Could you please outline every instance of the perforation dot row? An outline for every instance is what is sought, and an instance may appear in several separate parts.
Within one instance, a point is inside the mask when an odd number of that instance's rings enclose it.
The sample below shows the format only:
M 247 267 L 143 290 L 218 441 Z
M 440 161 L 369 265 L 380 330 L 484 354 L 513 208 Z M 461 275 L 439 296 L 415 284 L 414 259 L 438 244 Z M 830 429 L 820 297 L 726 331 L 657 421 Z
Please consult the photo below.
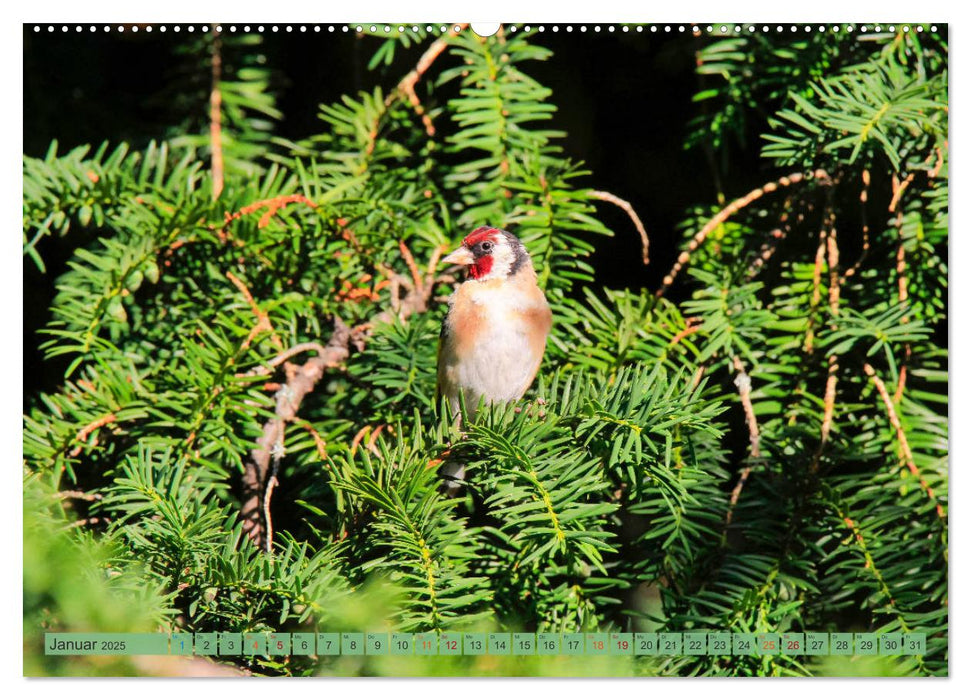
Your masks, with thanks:
M 814 32 L 867 32 L 926 31 L 923 25 L 818 25 L 723 25 L 577 25 L 550 25 L 549 29 L 553 32 L 614 32 L 618 29 L 622 32 L 678 33 L 707 34 L 779 33 Z M 272 33 L 281 32 L 338 32 L 363 31 L 391 33 L 395 28 L 399 34 L 409 31 L 417 34 L 422 28 L 415 25 L 293 25 L 215 25 L 215 31 Z M 169 31 L 194 33 L 197 29 L 203 33 L 211 31 L 210 25 L 144 25 L 86 25 L 89 32 L 97 32 L 100 27 L 105 32 L 133 33 L 157 31 L 163 33 Z M 458 25 L 425 25 L 424 30 L 428 33 L 462 32 L 463 28 Z M 508 32 L 544 32 L 548 29 L 545 25 L 530 26 L 508 25 Z M 46 25 L 46 31 L 51 34 L 59 28 L 63 34 L 72 30 L 70 25 Z M 73 25 L 74 31 L 78 33 L 84 31 L 83 25 Z M 43 32 L 42 25 L 34 25 L 34 33 Z M 932 24 L 929 31 L 936 32 L 938 27 Z

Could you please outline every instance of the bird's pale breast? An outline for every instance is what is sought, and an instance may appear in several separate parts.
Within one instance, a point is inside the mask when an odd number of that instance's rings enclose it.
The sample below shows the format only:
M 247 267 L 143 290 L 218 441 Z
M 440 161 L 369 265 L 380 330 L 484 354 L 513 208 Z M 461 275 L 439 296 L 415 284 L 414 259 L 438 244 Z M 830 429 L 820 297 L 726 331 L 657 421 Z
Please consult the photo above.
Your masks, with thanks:
M 551 324 L 551 313 L 543 293 L 533 285 L 475 283 L 463 284 L 453 297 L 445 324 L 439 368 L 439 383 L 441 391 L 457 409 L 459 391 L 464 391 L 467 407 L 473 408 L 482 397 L 488 402 L 505 402 L 520 398 L 532 382 L 541 362 Z

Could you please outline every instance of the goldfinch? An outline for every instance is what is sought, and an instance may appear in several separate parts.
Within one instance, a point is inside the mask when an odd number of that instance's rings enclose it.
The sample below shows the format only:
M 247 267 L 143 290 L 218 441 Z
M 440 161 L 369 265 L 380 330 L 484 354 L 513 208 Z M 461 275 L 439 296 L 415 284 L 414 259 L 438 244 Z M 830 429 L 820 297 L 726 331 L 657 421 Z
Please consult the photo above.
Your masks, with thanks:
M 521 398 L 536 376 L 543 357 L 552 322 L 551 310 L 544 294 L 537 283 L 537 276 L 526 248 L 513 234 L 497 228 L 479 227 L 466 237 L 461 246 L 443 259 L 443 263 L 467 266 L 468 278 L 452 294 L 441 332 L 438 362 L 438 392 L 449 401 L 455 415 L 459 415 L 460 395 L 464 394 L 467 413 L 472 417 L 481 399 L 488 403 L 509 402 Z

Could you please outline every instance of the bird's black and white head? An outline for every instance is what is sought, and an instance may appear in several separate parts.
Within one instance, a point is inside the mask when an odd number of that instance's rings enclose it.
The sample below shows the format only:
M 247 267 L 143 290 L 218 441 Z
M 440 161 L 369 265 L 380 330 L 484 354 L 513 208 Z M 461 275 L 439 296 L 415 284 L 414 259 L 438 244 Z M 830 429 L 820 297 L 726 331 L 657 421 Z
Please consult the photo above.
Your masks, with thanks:
M 468 267 L 469 277 L 474 280 L 483 281 L 494 279 L 507 279 L 526 269 L 533 270 L 529 254 L 516 236 L 504 230 L 490 227 L 479 227 L 469 234 L 464 240 L 462 245 L 442 260 L 443 263 L 464 265 Z

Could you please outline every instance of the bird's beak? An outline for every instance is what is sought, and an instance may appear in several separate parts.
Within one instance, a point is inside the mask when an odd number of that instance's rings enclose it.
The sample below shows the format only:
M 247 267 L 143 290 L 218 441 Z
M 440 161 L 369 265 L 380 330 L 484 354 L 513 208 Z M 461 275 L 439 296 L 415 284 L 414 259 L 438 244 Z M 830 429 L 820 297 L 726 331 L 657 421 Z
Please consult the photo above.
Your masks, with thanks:
M 472 265 L 475 261 L 475 260 L 470 250 L 463 245 L 458 248 L 441 260 L 441 262 L 446 264 L 467 265 Z

